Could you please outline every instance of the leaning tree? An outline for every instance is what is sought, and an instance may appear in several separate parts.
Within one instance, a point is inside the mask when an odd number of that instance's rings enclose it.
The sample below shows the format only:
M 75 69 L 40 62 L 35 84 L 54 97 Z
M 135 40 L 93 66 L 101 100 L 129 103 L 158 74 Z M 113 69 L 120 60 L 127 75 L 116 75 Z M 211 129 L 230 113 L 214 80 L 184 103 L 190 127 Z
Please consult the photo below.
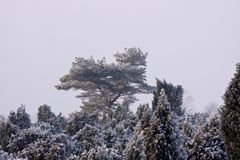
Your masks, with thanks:
M 124 53 L 116 53 L 114 56 L 117 62 L 113 63 L 106 63 L 105 58 L 100 60 L 96 60 L 92 57 L 87 59 L 81 57 L 77 57 L 73 63 L 69 73 L 60 78 L 60 84 L 56 85 L 57 90 L 69 90 L 71 89 L 80 91 L 77 97 L 83 99 L 83 104 L 82 109 L 88 111 L 88 112 L 101 111 L 109 114 L 115 106 L 119 104 L 123 104 L 128 105 L 136 100 L 135 94 L 146 93 L 152 93 L 152 87 L 146 83 L 146 61 L 147 53 L 143 53 L 140 49 L 131 48 L 129 49 L 125 49 Z

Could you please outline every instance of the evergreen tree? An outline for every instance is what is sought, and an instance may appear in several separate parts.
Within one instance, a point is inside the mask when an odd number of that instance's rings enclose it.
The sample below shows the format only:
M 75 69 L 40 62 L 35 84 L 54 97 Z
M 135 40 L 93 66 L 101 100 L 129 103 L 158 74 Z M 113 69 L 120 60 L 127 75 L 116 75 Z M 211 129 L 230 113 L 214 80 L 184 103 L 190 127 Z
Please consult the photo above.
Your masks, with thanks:
M 193 114 L 185 114 L 180 123 L 180 128 L 183 138 L 183 144 L 185 149 L 188 154 L 191 152 L 192 148 L 192 141 L 198 134 L 195 133 L 201 133 L 202 131 L 202 127 L 208 124 L 209 115 L 205 113 L 195 113 Z
M 145 151 L 147 159 L 156 160 L 167 160 L 165 159 L 174 160 L 181 160 L 186 159 L 186 153 L 183 149 L 181 140 L 180 131 L 178 127 L 177 117 L 175 113 L 172 111 L 166 95 L 164 90 L 163 88 L 160 92 L 158 99 L 155 97 L 154 99 L 158 101 L 158 102 L 152 116 L 150 125 L 147 131 L 145 138 L 145 145 L 146 149 Z
M 47 105 L 43 105 L 38 108 L 37 119 L 38 119 L 38 123 L 47 123 L 55 127 L 59 132 L 65 128 L 66 127 L 66 123 L 67 123 L 65 118 L 60 112 L 60 114 L 56 116 L 51 110 L 51 107 Z
M 121 104 L 121 100 L 128 101 L 128 103 L 132 103 L 136 100 L 135 95 L 141 93 L 148 93 L 152 91 L 152 87 L 146 83 L 146 60 L 147 54 L 145 54 L 139 49 L 133 48 L 129 48 L 131 49 L 126 49 L 124 53 L 118 53 L 114 55 L 116 63 L 107 64 L 104 58 L 100 60 L 94 60 L 93 58 L 87 59 L 79 57 L 72 63 L 72 67 L 69 73 L 64 76 L 60 79 L 60 84 L 55 87 L 59 90 L 68 90 L 73 89 L 83 91 L 77 97 L 81 98 L 84 104 L 82 107 L 82 109 L 88 112 L 93 112 L 97 111 L 102 112 L 111 116 L 112 112 L 112 108 L 115 108 L 117 104 Z
M 227 156 L 225 150 L 223 142 L 220 136 L 219 124 L 219 120 L 218 116 L 215 116 L 215 117 L 211 119 L 209 123 L 202 126 L 202 130 L 198 130 L 197 134 L 196 132 L 195 134 L 192 141 L 190 145 L 191 146 L 189 150 L 189 155 L 188 159 L 191 160 L 197 160 L 195 159 L 202 160 L 227 160 Z
M 7 151 L 9 150 L 8 145 L 9 145 L 11 136 L 15 134 L 17 131 L 16 127 L 14 127 L 11 123 L 7 122 L 5 122 L 1 124 L 0 131 L 0 149 L 4 149 L 2 150 Z
M 181 85 L 174 86 L 173 84 L 169 83 L 168 83 L 164 80 L 165 81 L 161 81 L 157 79 L 157 89 L 154 93 L 153 108 L 153 110 L 157 107 L 158 103 L 158 97 L 160 96 L 160 92 L 163 88 L 164 90 L 166 95 L 169 103 L 170 103 L 171 110 L 175 112 L 178 116 L 182 116 L 184 113 L 185 112 L 183 108 L 181 108 L 181 107 L 183 103 L 183 89 Z
M 26 113 L 26 110 L 24 105 L 22 105 L 18 108 L 16 113 L 12 111 L 13 112 L 10 112 L 8 119 L 8 121 L 14 125 L 18 126 L 21 129 L 25 129 L 30 128 L 31 124 L 31 122 L 30 117 L 28 113 Z
M 39 123 L 40 122 L 51 123 L 51 121 L 56 115 L 51 111 L 51 107 L 47 105 L 43 104 L 45 105 L 40 106 L 38 109 L 37 118 Z
M 93 148 L 95 148 L 95 149 L 99 146 L 103 146 L 104 143 L 103 138 L 101 132 L 97 127 L 91 126 L 87 124 L 83 127 L 79 132 L 78 131 L 74 137 L 74 139 L 80 142 L 83 152 L 84 150 L 88 151 Z
M 240 108 L 240 64 L 239 62 L 236 66 L 236 72 L 229 85 L 225 93 L 223 98 L 224 100 L 224 104 L 221 111 L 221 129 L 223 136 L 225 146 L 227 154 L 229 158 L 229 159 L 234 160 L 240 159 Z
M 148 105 L 140 105 L 137 110 L 137 114 L 136 112 L 138 123 L 137 121 L 137 125 L 135 126 L 133 135 L 130 141 L 128 142 L 126 147 L 124 151 L 124 159 L 127 160 L 134 160 L 132 159 L 140 160 L 144 160 L 147 158 L 145 152 L 145 136 L 147 127 L 149 127 L 150 123 L 151 115 L 151 111 Z
M 71 113 L 67 119 L 65 130 L 67 134 L 72 135 L 74 135 L 80 130 L 87 124 L 93 126 L 97 125 L 98 124 L 98 120 L 97 113 L 88 113 L 85 111 L 81 111 L 79 112 L 75 112 Z

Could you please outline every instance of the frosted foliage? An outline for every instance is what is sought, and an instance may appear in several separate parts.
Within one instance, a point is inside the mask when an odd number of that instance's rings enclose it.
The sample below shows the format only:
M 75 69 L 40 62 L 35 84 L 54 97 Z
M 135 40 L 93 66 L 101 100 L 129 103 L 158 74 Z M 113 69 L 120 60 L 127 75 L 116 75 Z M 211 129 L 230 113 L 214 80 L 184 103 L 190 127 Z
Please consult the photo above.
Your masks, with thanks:
M 18 108 L 16 113 L 12 111 L 9 116 L 8 118 L 9 122 L 17 126 L 21 129 L 25 129 L 30 127 L 31 126 L 31 122 L 29 114 L 26 113 L 25 107 L 26 106 L 22 105 Z
M 236 66 L 236 71 L 228 87 L 225 92 L 224 97 L 224 104 L 222 108 L 221 109 L 221 130 L 223 134 L 224 143 L 226 148 L 226 151 L 228 156 L 230 160 L 240 159 L 240 117 L 240 68 L 240 64 L 239 62 Z
M 122 157 L 115 153 L 117 151 L 103 147 L 97 147 L 99 148 L 94 148 L 88 151 L 88 152 L 86 151 L 81 154 L 81 156 L 80 160 L 122 160 Z
M 155 108 L 157 106 L 158 102 L 158 98 L 160 95 L 161 90 L 164 89 L 165 93 L 167 97 L 167 99 L 170 104 L 170 106 L 171 110 L 175 112 L 178 116 L 182 116 L 184 113 L 185 112 L 183 108 L 182 109 L 183 99 L 183 89 L 181 85 L 174 86 L 173 84 L 169 83 L 168 84 L 165 80 L 163 81 L 157 79 L 157 89 L 154 93 L 153 108 Z
M 133 138 L 131 139 L 127 145 L 126 149 L 124 151 L 124 159 L 127 160 L 144 160 L 148 159 L 146 158 L 144 142 L 144 131 L 141 132 L 141 133 L 137 135 L 138 134 L 134 134 Z
M 96 125 L 98 117 L 97 119 L 97 113 L 88 113 L 84 111 L 79 111 L 81 112 L 74 112 L 70 114 L 67 120 L 67 123 L 65 129 L 68 134 L 73 135 L 85 126 L 85 124 L 91 125 L 92 126 Z
M 75 134 L 77 135 L 74 136 L 74 140 L 75 139 L 81 142 L 82 151 L 83 150 L 84 150 L 88 151 L 93 148 L 97 148 L 99 146 L 103 146 L 103 137 L 99 129 L 95 127 L 89 125 L 85 125 L 85 127 Z
M 191 143 L 190 144 L 189 155 L 189 159 L 210 160 L 227 160 L 227 156 L 225 150 L 223 142 L 220 136 L 219 125 L 219 120 L 217 116 L 213 118 L 212 117 L 211 121 L 204 125 L 201 130 L 198 130 L 193 137 L 193 139 Z
M 130 102 L 134 102 L 134 95 L 138 93 L 148 93 L 152 91 L 152 87 L 145 82 L 146 80 L 145 69 L 146 71 L 146 54 L 143 54 L 139 49 L 131 48 L 125 50 L 123 54 L 117 53 L 115 56 L 117 63 L 106 63 L 105 58 L 98 60 L 94 60 L 93 58 L 87 59 L 79 57 L 72 63 L 72 67 L 69 73 L 64 76 L 60 79 L 60 84 L 56 86 L 57 89 L 62 90 L 67 90 L 72 89 L 81 91 L 78 97 L 84 100 L 84 104 L 83 109 L 90 111 L 94 111 L 98 110 L 106 112 L 109 112 L 109 108 L 113 107 L 118 104 L 124 99 Z
M 38 110 L 37 116 L 38 122 L 43 122 L 50 123 L 51 119 L 55 117 L 55 114 L 51 111 L 51 107 L 47 105 L 43 105 L 39 107 Z
M 181 138 L 180 131 L 178 127 L 178 120 L 176 114 L 172 111 L 169 103 L 168 102 L 167 98 L 163 89 L 162 89 L 158 98 L 158 103 L 155 110 L 153 111 L 153 115 L 151 120 L 149 129 L 147 131 L 145 141 L 146 153 L 148 158 L 155 160 L 160 159 L 164 160 L 165 159 L 179 160 L 186 159 L 187 157 L 186 153 L 183 148 Z
M 9 155 L 8 153 L 1 150 L 0 151 L 0 160 L 26 160 L 28 159 L 18 158 L 16 157 L 12 154 Z

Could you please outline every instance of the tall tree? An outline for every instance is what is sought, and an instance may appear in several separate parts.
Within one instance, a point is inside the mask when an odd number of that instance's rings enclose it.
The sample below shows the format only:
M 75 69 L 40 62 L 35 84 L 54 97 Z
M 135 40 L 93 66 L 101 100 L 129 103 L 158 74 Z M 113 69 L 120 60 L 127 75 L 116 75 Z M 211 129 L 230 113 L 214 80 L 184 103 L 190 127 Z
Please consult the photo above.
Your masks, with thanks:
M 159 96 L 161 90 L 164 89 L 166 95 L 169 103 L 170 103 L 171 110 L 175 112 L 178 116 L 182 116 L 184 113 L 184 109 L 181 107 L 183 102 L 183 89 L 181 85 L 174 86 L 173 84 L 169 83 L 168 84 L 165 80 L 163 81 L 157 79 L 157 89 L 154 93 L 155 97 L 154 95 L 153 105 L 153 109 L 157 106 L 158 100 L 157 100 Z
M 229 85 L 223 97 L 224 101 L 224 105 L 221 109 L 221 130 L 223 134 L 224 142 L 227 153 L 229 159 L 234 160 L 240 159 L 240 108 L 240 64 L 239 62 L 236 66 L 236 72 Z
M 140 49 L 132 48 L 124 50 L 124 53 L 118 53 L 114 55 L 117 63 L 106 63 L 105 58 L 99 60 L 95 60 L 91 57 L 90 59 L 86 59 L 81 57 L 76 58 L 68 74 L 60 78 L 60 84 L 55 86 L 59 90 L 68 90 L 72 89 L 81 91 L 77 97 L 82 99 L 84 104 L 82 109 L 89 111 L 94 111 L 98 110 L 103 111 L 108 113 L 111 112 L 111 108 L 115 107 L 122 100 L 127 101 L 130 103 L 136 101 L 135 94 L 144 93 L 148 93 L 152 91 L 152 87 L 146 83 L 146 60 L 147 54 L 142 52 Z
M 150 125 L 147 131 L 145 138 L 145 145 L 146 149 L 145 151 L 147 159 L 156 160 L 163 160 L 167 159 L 171 160 L 181 160 L 186 159 L 186 153 L 183 149 L 182 143 L 181 140 L 180 131 L 178 125 L 178 120 L 176 115 L 177 114 L 172 111 L 166 95 L 164 89 L 161 89 L 160 93 L 158 98 L 154 97 L 159 100 L 156 101 L 158 102 L 152 116 Z

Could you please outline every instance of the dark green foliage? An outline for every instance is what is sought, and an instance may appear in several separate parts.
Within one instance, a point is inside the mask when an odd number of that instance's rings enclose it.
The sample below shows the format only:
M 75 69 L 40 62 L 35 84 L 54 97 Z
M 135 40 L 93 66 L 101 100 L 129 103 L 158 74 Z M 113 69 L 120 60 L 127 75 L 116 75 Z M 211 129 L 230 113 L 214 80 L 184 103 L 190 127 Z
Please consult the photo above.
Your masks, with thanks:
M 51 110 L 51 107 L 47 105 L 43 105 L 39 107 L 38 110 L 37 116 L 38 122 L 41 122 L 50 123 L 53 117 L 54 119 L 55 115 Z
M 224 104 L 222 108 L 221 109 L 221 129 L 223 136 L 225 146 L 227 154 L 230 160 L 236 160 L 240 159 L 240 108 L 240 64 L 239 62 L 236 66 L 236 72 L 229 85 L 225 92 L 223 99 L 224 99 Z
M 18 126 L 21 129 L 25 129 L 30 128 L 31 124 L 31 122 L 29 114 L 26 113 L 25 107 L 26 106 L 22 105 L 17 109 L 17 112 L 16 113 L 12 111 L 13 112 L 10 112 L 8 119 L 8 121 L 14 125 Z
M 165 81 L 161 81 L 157 79 L 157 89 L 154 93 L 153 108 L 154 111 L 156 107 L 158 102 L 157 98 L 159 97 L 160 93 L 161 90 L 164 89 L 166 95 L 169 103 L 170 103 L 171 109 L 173 111 L 179 116 L 182 116 L 184 113 L 185 112 L 184 109 L 181 108 L 181 106 L 183 102 L 183 89 L 181 85 L 174 86 L 173 84 L 169 83 L 168 83 L 164 80 Z
M 8 148 L 8 144 L 9 146 L 11 136 L 16 133 L 16 129 L 17 131 L 16 127 L 14 127 L 11 123 L 7 122 L 6 122 L 2 124 L 1 123 L 0 134 L 0 147 L 1 145 L 0 149 L 1 147 L 4 151 L 8 151 L 9 150 Z

